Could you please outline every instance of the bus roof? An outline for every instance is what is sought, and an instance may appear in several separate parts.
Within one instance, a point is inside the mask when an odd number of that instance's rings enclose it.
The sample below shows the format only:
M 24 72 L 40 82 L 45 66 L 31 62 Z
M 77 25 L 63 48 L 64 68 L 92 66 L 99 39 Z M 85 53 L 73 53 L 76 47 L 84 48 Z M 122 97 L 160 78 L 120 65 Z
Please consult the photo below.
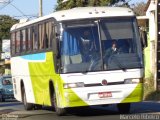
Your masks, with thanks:
M 58 11 L 42 17 L 29 21 L 24 21 L 19 23 L 12 26 L 11 31 L 19 28 L 22 27 L 38 22 L 46 19 L 53 18 L 57 20 L 58 21 L 74 20 L 77 19 L 84 19 L 105 17 L 110 17 L 127 16 L 134 16 L 134 12 L 130 9 L 129 8 L 117 7 L 79 7 L 75 8 L 67 10 Z

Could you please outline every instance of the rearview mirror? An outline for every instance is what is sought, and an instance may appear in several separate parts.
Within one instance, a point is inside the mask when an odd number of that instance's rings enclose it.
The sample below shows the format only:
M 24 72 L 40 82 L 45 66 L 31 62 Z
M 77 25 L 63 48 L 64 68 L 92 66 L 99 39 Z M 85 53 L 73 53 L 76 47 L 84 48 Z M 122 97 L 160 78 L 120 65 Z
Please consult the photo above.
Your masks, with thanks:
M 139 28 L 140 36 L 140 38 L 142 46 L 143 49 L 147 47 L 148 46 L 147 37 L 147 32 L 141 28 Z

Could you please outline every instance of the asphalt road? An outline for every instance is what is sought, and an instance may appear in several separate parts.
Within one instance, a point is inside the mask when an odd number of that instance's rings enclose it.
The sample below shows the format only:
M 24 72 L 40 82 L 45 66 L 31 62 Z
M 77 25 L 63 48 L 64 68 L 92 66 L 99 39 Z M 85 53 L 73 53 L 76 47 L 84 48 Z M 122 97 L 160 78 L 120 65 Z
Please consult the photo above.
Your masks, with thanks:
M 123 115 L 119 114 L 117 110 L 116 105 L 106 106 L 108 107 L 96 106 L 88 108 L 78 108 L 66 111 L 69 113 L 65 116 L 61 116 L 59 117 L 48 107 L 43 107 L 43 109 L 41 110 L 39 110 L 25 111 L 22 104 L 20 102 L 12 101 L 7 101 L 9 102 L 1 103 L 0 104 L 0 119 L 7 120 L 9 120 L 6 118 L 9 118 L 13 120 L 83 120 L 118 120 L 123 119 L 121 120 L 136 119 L 144 119 L 149 120 L 156 119 L 160 119 L 160 103 L 158 102 L 149 102 L 133 103 L 131 106 L 131 113 L 129 114 Z

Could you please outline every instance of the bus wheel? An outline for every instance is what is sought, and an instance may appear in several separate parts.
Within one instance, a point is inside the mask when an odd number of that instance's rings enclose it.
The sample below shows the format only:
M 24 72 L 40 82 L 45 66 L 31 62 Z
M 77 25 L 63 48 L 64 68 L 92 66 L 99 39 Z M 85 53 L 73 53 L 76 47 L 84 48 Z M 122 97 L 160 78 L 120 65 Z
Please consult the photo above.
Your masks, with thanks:
M 22 89 L 22 98 L 25 110 L 32 110 L 33 108 L 33 104 L 29 103 L 27 103 L 26 94 L 24 87 Z
M 42 105 L 36 104 L 34 106 L 35 111 L 36 110 L 41 110 L 42 109 Z
M 2 102 L 5 102 L 6 101 L 5 98 L 2 98 Z
M 58 116 L 62 116 L 66 114 L 66 112 L 65 108 L 61 108 L 57 107 L 57 102 L 56 95 L 57 94 L 53 93 L 52 100 L 51 99 L 52 104 L 52 108 L 53 107 L 55 111 Z
M 0 95 L 0 102 L 2 102 L 2 97 Z
M 5 100 L 1 94 L 0 97 L 0 102 L 5 102 Z
M 130 111 L 130 103 L 119 103 L 121 104 L 117 104 L 117 106 L 119 113 L 124 114 L 128 114 Z

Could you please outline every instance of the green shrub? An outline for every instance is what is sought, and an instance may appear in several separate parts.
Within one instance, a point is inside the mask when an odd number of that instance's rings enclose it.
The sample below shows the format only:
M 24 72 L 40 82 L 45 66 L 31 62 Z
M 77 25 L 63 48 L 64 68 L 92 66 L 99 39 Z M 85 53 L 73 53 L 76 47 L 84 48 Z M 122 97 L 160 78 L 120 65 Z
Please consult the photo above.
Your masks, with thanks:
M 155 101 L 159 101 L 160 99 L 160 91 L 156 91 L 154 88 L 154 78 L 152 74 L 151 74 L 149 78 L 145 78 L 144 81 L 144 95 L 143 99 L 146 100 L 151 101 L 149 100 Z

